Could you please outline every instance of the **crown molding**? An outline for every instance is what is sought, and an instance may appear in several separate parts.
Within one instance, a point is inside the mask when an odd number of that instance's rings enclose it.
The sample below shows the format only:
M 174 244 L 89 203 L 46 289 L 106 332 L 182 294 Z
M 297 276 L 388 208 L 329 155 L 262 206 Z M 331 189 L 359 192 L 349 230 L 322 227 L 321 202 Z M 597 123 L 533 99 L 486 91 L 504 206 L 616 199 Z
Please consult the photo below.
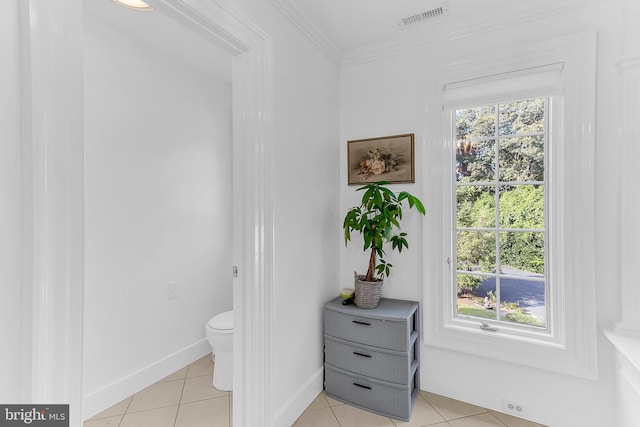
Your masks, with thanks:
M 479 21 L 474 17 L 465 18 L 457 22 L 455 28 L 451 29 L 451 22 L 444 20 L 430 26 L 409 30 L 404 34 L 392 39 L 345 51 L 341 50 L 311 18 L 292 0 L 269 0 L 272 5 L 284 16 L 332 62 L 341 67 L 349 67 L 419 50 L 449 41 L 462 39 L 505 28 L 522 25 L 526 23 L 551 17 L 560 14 L 564 14 L 600 3 L 604 3 L 611 0 L 568 0 L 542 6 L 529 3 L 513 9 L 494 13 L 490 18 Z
M 338 66 L 341 64 L 342 56 L 342 51 L 336 45 L 313 21 L 293 0 L 269 0 L 271 4 L 314 44 L 331 62 Z
M 506 11 L 497 12 L 487 19 L 479 20 L 475 17 L 466 18 L 457 22 L 453 29 L 450 21 L 442 20 L 434 25 L 423 27 L 389 40 L 346 51 L 343 55 L 340 63 L 341 67 L 348 67 L 384 59 L 390 57 L 412 52 L 443 43 L 476 36 L 485 33 L 516 26 L 561 14 L 564 14 L 590 6 L 608 1 L 610 0 L 571 0 L 547 5 L 543 7 L 535 4 L 529 4 Z

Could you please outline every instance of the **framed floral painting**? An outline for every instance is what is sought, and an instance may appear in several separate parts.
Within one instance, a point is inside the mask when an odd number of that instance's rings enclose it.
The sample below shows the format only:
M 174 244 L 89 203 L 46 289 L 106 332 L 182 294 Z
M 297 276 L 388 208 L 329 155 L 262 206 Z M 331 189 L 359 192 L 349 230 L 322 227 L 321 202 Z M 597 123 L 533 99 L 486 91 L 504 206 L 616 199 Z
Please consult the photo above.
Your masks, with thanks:
M 414 170 L 414 134 L 399 135 L 347 141 L 348 157 L 348 185 L 358 185 L 381 181 L 387 181 L 391 183 L 415 183 Z

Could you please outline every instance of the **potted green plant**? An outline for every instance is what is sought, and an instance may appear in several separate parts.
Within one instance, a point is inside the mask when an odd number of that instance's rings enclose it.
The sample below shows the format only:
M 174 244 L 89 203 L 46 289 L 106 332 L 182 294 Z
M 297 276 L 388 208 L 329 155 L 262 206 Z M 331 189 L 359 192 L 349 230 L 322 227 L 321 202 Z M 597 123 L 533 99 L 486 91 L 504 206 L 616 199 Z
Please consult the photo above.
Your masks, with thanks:
M 419 199 L 406 191 L 402 191 L 397 194 L 385 186 L 390 183 L 385 180 L 360 187 L 356 191 L 364 191 L 360 205 L 351 208 L 347 213 L 344 219 L 343 226 L 346 246 L 350 240 L 352 232 L 358 232 L 362 235 L 364 243 L 364 252 L 370 250 L 369 262 L 366 274 L 362 275 L 355 274 L 355 304 L 361 308 L 372 308 L 377 306 L 379 300 L 384 276 L 388 277 L 393 266 L 384 259 L 385 253 L 384 246 L 390 242 L 392 250 L 397 250 L 400 254 L 403 248 L 408 248 L 407 233 L 400 232 L 400 222 L 402 218 L 404 201 L 408 203 L 410 209 L 415 208 L 420 214 L 425 215 L 425 207 Z

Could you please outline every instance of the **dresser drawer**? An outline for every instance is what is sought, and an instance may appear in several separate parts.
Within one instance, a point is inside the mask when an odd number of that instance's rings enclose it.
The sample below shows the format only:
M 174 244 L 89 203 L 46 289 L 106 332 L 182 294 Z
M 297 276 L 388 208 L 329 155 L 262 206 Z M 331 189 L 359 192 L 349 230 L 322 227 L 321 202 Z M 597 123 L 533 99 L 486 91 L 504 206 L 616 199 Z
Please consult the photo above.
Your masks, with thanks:
M 325 317 L 325 334 L 339 338 L 364 344 L 378 347 L 401 351 L 408 350 L 409 344 L 409 340 L 406 336 L 406 322 L 390 321 L 363 317 L 346 313 L 334 312 L 328 311 Z
M 409 351 L 401 352 L 360 345 L 329 336 L 325 336 L 325 362 L 335 367 L 357 374 L 366 376 L 393 383 L 406 385 L 410 378 L 412 370 L 412 366 L 418 363 L 418 357 L 415 346 L 415 340 Z
M 343 370 L 325 364 L 325 391 L 327 395 L 336 399 L 381 415 L 409 422 L 413 406 L 419 391 L 417 384 L 417 370 L 410 376 L 413 380 L 410 384 L 400 385 L 373 379 L 353 374 Z

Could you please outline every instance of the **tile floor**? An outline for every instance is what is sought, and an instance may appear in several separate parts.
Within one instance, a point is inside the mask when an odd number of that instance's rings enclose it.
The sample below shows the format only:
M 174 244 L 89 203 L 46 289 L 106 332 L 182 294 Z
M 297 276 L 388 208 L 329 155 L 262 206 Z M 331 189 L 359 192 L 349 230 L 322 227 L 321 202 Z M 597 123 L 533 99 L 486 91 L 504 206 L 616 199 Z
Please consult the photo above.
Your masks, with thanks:
M 213 362 L 210 354 L 200 359 L 84 422 L 84 427 L 219 427 L 227 427 L 232 426 L 232 400 L 231 393 L 217 390 L 212 385 Z
M 232 396 L 230 392 L 219 391 L 212 387 L 213 363 L 210 354 L 117 404 L 84 422 L 85 427 L 232 427 Z M 419 394 L 410 423 L 387 418 L 364 411 L 342 403 L 327 396 L 322 391 L 294 424 L 294 427 L 453 427 L 545 427 L 538 424 L 423 391 Z
M 306 410 L 294 424 L 294 427 L 394 427 L 399 426 L 410 427 L 544 427 L 542 425 L 466 403 L 427 392 L 421 391 L 417 399 L 410 422 L 405 422 L 391 419 L 364 411 L 333 399 L 322 392 Z

